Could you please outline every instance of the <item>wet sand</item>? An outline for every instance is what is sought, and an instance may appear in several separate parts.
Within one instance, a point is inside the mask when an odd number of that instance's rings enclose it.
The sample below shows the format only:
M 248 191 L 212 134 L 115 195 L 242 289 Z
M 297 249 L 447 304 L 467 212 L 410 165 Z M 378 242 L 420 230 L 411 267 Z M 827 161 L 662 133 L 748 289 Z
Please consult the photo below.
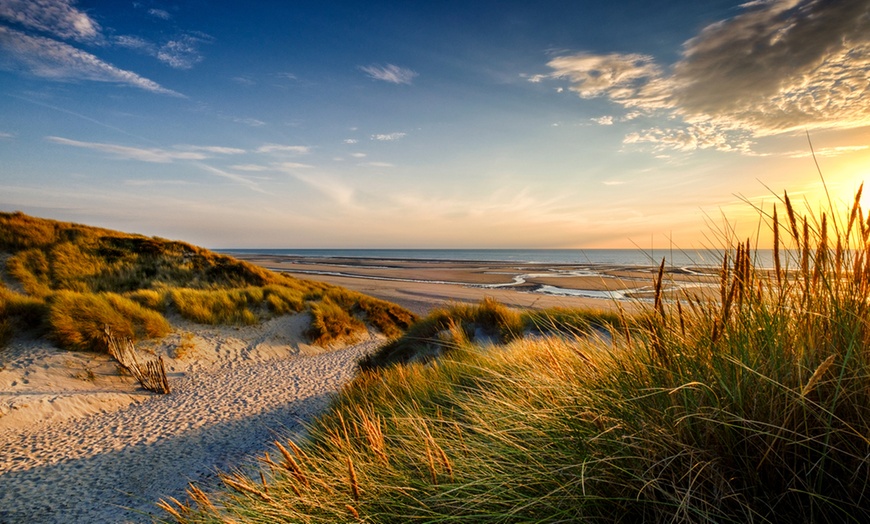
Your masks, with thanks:
M 291 255 L 234 254 L 235 257 L 269 269 L 290 274 L 295 277 L 338 285 L 399 304 L 418 314 L 424 315 L 434 309 L 454 302 L 475 303 L 489 296 L 509 306 L 525 308 L 549 308 L 553 307 L 611 309 L 636 307 L 638 303 L 652 296 L 657 267 L 614 266 L 595 264 L 542 264 L 507 262 L 486 262 L 326 257 L 306 257 Z M 667 268 L 664 280 L 666 292 L 671 293 L 683 289 L 697 293 L 717 283 L 716 271 L 709 268 Z

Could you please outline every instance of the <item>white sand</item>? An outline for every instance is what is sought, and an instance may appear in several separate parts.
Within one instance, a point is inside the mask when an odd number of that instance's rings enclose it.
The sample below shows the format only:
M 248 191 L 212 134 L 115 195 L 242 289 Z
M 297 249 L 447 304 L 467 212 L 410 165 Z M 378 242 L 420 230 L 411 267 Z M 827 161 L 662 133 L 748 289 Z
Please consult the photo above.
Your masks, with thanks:
M 356 360 L 382 343 L 377 337 L 344 349 L 329 352 L 302 344 L 300 334 L 304 316 L 278 318 L 261 326 L 236 329 L 184 326 L 151 351 L 172 357 L 179 342 L 185 341 L 188 348 L 180 358 L 168 360 L 171 395 L 154 395 L 139 389 L 132 379 L 118 375 L 112 362 L 101 356 L 66 352 L 19 343 L 3 352 L 0 388 L 0 523 L 150 522 L 153 516 L 166 516 L 153 504 L 165 496 L 183 497 L 188 482 L 212 483 L 216 471 L 243 465 L 267 449 L 273 439 L 302 431 L 300 423 L 325 408 L 332 393 L 353 376 Z

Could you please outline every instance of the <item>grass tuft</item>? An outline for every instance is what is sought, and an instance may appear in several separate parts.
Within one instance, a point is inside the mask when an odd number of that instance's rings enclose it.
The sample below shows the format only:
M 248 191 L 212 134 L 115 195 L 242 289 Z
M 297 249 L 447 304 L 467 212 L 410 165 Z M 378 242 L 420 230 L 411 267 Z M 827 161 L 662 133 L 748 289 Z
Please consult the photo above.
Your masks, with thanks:
M 104 327 L 108 327 L 118 338 L 129 338 L 134 341 L 143 339 L 161 337 L 169 333 L 171 329 L 169 324 L 159 313 L 141 306 L 135 302 L 120 295 L 109 293 L 92 294 L 61 291 L 52 295 L 49 302 L 48 320 L 50 328 L 50 336 L 61 348 L 81 351 L 106 350 L 103 338 Z
M 573 316 L 563 311 L 525 316 L 492 303 L 437 310 L 379 353 L 308 429 L 308 439 L 291 456 L 304 463 L 306 484 L 299 481 L 293 468 L 270 468 L 267 500 L 235 488 L 208 495 L 209 503 L 182 516 L 186 522 L 339 522 L 350 518 L 373 522 L 870 522 L 870 328 L 868 222 L 859 206 L 837 221 L 834 213 L 800 216 L 785 196 L 789 234 L 777 235 L 779 261 L 774 268 L 759 268 L 750 241 L 733 242 L 725 251 L 718 300 L 703 301 L 687 295 L 676 301 L 661 297 L 636 316 Z M 608 337 L 572 335 L 569 330 L 529 328 L 533 326 L 585 326 L 584 321 L 606 328 Z M 234 482 L 265 492 L 253 478 Z
M 45 326 L 62 347 L 103 351 L 103 324 L 109 324 L 117 335 L 135 338 L 162 336 L 168 328 L 163 315 L 176 313 L 193 322 L 212 325 L 250 325 L 275 316 L 310 311 L 315 323 L 309 331 L 313 342 L 326 344 L 353 339 L 366 331 L 368 324 L 390 337 L 397 337 L 416 319 L 412 314 L 395 305 L 336 287 L 292 278 L 185 243 L 30 217 L 21 213 L 0 213 L 0 255 L 6 255 L 5 274 L 24 290 L 24 295 L 0 288 L 0 302 L 9 318 L 2 321 L 2 338 L 9 340 L 15 332 Z

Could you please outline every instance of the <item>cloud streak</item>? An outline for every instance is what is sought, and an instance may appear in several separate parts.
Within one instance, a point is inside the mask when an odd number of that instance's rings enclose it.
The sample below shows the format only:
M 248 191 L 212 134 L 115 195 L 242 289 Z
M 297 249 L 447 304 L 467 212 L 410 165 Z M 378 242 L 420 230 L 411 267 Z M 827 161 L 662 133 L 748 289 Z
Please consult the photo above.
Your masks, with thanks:
M 80 141 L 54 136 L 47 136 L 46 140 L 58 144 L 94 150 L 109 154 L 121 159 L 135 160 L 152 163 L 170 163 L 176 160 L 203 160 L 209 157 L 205 153 L 194 151 L 175 151 L 158 148 L 139 148 L 105 143 Z
M 405 137 L 407 133 L 401 132 L 393 132 L 395 133 L 383 134 L 375 134 L 371 136 L 371 140 L 384 141 L 393 141 L 401 139 Z
M 85 13 L 77 9 L 68 0 L 0 0 L 0 18 L 19 24 L 27 28 L 47 33 L 59 38 L 81 41 L 88 41 L 96 39 L 100 36 L 100 26 Z
M 771 0 L 745 3 L 737 16 L 709 25 L 683 44 L 682 57 L 667 70 L 656 63 L 652 57 L 638 54 L 604 54 L 576 53 L 556 57 L 548 63 L 553 73 L 528 78 L 534 83 L 549 79 L 565 79 L 582 99 L 605 98 L 633 113 L 670 119 L 671 123 L 626 135 L 625 144 L 651 143 L 655 149 L 695 150 L 710 149 L 750 153 L 754 139 L 807 129 L 841 129 L 870 126 L 870 4 L 862 0 L 825 1 L 821 0 Z
M 412 70 L 391 64 L 383 66 L 376 65 L 362 66 L 359 68 L 373 79 L 395 84 L 403 84 L 408 85 L 412 84 L 413 79 L 419 75 Z
M 153 81 L 126 70 L 120 69 L 103 61 L 94 55 L 59 41 L 39 36 L 31 36 L 18 31 L 0 26 L 0 49 L 6 54 L 6 58 L 0 58 L 0 67 L 15 71 L 24 70 L 35 76 L 58 81 L 85 80 L 120 84 L 138 88 L 154 93 L 180 97 L 185 97 L 178 92 L 168 89 Z
M 300 155 L 310 153 L 310 146 L 285 145 L 269 143 L 258 148 L 255 152 L 262 153 L 286 153 Z

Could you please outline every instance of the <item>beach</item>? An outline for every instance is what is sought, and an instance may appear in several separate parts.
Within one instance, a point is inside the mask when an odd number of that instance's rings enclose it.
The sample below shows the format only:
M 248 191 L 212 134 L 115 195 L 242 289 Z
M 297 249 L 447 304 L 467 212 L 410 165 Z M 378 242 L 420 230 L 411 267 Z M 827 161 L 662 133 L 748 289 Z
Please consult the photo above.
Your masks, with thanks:
M 659 267 L 588 263 L 551 263 L 384 258 L 311 256 L 246 253 L 234 253 L 235 257 L 275 271 L 283 272 L 299 278 L 324 282 L 344 287 L 396 303 L 422 316 L 436 308 L 452 303 L 474 303 L 489 297 L 511 307 L 524 308 L 556 308 L 633 309 L 638 302 L 652 298 Z M 663 282 L 665 293 L 673 295 L 679 290 L 689 290 L 693 293 L 709 293 L 719 281 L 715 270 L 708 267 L 666 267 Z
M 163 497 L 183 499 L 189 483 L 213 487 L 218 473 L 250 464 L 277 439 L 302 434 L 305 422 L 325 408 L 332 394 L 353 377 L 358 357 L 377 348 L 385 340 L 374 333 L 348 347 L 322 349 L 307 343 L 302 331 L 309 320 L 304 314 L 280 317 L 249 327 L 209 327 L 172 318 L 173 333 L 158 342 L 140 344 L 140 350 L 166 359 L 172 394 L 162 396 L 146 392 L 128 375 L 121 373 L 108 355 L 62 351 L 41 339 L 16 339 L 0 356 L 0 464 L 0 523 L 37 522 L 148 522 L 163 513 L 154 504 Z M 523 262 L 387 259 L 249 254 L 236 257 L 266 268 L 301 278 L 331 283 L 399 304 L 420 315 L 452 303 L 475 303 L 488 296 L 516 308 L 561 308 L 631 309 L 651 297 L 659 268 L 592 264 L 540 264 Z M 663 288 L 672 292 L 714 282 L 716 277 L 702 269 L 667 268 Z
M 216 485 L 217 473 L 247 466 L 275 440 L 298 436 L 304 431 L 304 422 L 323 410 L 334 393 L 355 374 L 357 360 L 383 342 L 377 335 L 333 351 L 306 345 L 301 335 L 304 315 L 279 317 L 258 326 L 237 328 L 207 327 L 177 322 L 179 327 L 160 343 L 143 349 L 165 357 L 172 393 L 164 396 L 146 392 L 129 376 L 122 375 L 107 355 L 61 351 L 42 341 L 15 341 L 3 351 L 0 374 L 0 523 L 152 522 L 154 516 L 167 517 L 154 503 L 165 497 L 184 499 L 189 482 L 207 489 Z

